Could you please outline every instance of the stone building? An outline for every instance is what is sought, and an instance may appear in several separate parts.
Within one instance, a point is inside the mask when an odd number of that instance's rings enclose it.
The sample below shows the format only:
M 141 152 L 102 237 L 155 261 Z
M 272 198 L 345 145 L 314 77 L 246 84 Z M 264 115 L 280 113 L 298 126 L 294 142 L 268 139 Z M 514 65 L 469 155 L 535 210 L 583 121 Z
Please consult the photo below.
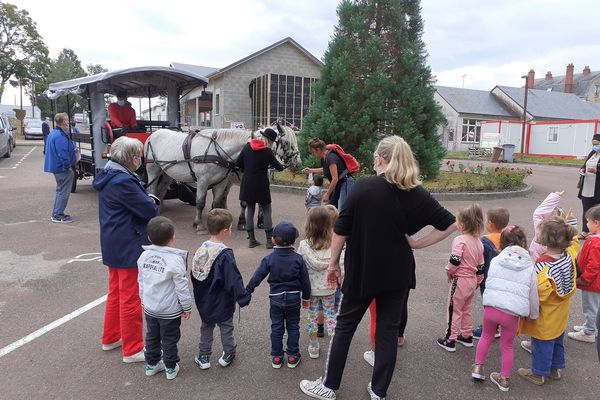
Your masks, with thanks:
M 536 89 L 557 92 L 572 93 L 589 102 L 600 103 L 600 71 L 591 71 L 590 66 L 585 66 L 581 73 L 574 73 L 574 66 L 571 62 L 566 68 L 566 75 L 557 76 L 553 76 L 552 72 L 548 71 L 543 78 L 535 79 L 535 72 L 531 69 L 528 75 L 527 81 L 529 89 Z
M 322 62 L 288 36 L 280 41 L 222 68 L 209 67 L 177 63 L 173 62 L 170 66 L 190 71 L 206 77 L 210 80 L 206 89 L 198 88 L 184 95 L 181 100 L 182 121 L 191 129 L 201 129 L 206 127 L 221 128 L 239 127 L 253 129 L 270 124 L 278 119 L 282 119 L 286 124 L 301 129 L 302 121 L 314 99 L 314 83 L 319 78 Z

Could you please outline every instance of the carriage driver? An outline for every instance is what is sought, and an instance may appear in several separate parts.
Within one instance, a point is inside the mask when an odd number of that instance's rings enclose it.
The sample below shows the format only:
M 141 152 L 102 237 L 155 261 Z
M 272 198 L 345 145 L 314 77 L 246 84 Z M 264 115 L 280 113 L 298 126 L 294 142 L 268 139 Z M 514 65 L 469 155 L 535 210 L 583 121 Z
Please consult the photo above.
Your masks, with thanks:
M 119 90 L 117 93 L 117 102 L 109 104 L 108 111 L 112 128 L 137 128 L 136 113 L 132 107 L 130 102 L 127 101 L 127 92 L 123 90 Z

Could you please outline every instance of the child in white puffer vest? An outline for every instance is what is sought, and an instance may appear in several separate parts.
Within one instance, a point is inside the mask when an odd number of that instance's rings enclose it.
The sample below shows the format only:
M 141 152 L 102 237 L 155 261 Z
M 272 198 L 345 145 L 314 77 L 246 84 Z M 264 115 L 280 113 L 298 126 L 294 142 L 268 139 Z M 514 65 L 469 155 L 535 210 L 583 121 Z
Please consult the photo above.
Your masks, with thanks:
M 500 339 L 500 347 L 502 363 L 501 372 L 493 372 L 489 375 L 491 380 L 501 391 L 508 391 L 510 378 L 514 362 L 513 342 L 517 332 L 520 317 L 537 318 L 539 313 L 539 302 L 537 288 L 537 276 L 527 248 L 527 240 L 524 232 L 519 226 L 509 225 L 503 231 L 500 238 L 501 253 L 491 261 L 486 282 L 486 287 L 483 297 L 484 312 L 483 317 L 483 332 L 476 351 L 475 363 L 472 367 L 471 375 L 474 379 L 481 380 L 485 379 L 483 367 L 490 345 L 494 340 L 497 325 L 501 326 L 502 335 Z

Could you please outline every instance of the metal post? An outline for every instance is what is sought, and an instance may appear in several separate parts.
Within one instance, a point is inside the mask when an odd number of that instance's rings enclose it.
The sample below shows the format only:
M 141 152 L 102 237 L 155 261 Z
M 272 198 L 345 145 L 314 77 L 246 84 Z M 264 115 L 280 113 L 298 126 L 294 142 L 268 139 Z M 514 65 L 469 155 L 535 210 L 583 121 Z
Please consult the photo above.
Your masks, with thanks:
M 152 114 L 151 95 L 151 90 L 152 89 L 148 88 L 148 100 L 149 112 L 150 130 L 150 134 L 154 133 L 153 132 L 152 123 L 151 124 L 152 118 Z M 140 111 L 141 113 L 141 110 Z
M 527 75 L 520 77 L 525 79 L 525 90 L 524 99 L 523 116 L 522 118 L 523 122 L 522 126 L 521 145 L 521 159 L 523 159 L 525 154 L 525 136 L 527 121 L 527 109 L 528 89 L 529 91 L 528 84 L 528 77 Z

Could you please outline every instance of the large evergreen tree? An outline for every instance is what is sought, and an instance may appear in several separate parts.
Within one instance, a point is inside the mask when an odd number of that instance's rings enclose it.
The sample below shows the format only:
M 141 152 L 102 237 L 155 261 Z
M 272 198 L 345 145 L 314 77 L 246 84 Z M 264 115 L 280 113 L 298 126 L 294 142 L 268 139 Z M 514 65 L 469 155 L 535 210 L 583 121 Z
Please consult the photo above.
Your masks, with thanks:
M 320 79 L 316 85 L 316 100 L 304 121 L 301 137 L 302 150 L 306 152 L 306 142 L 313 137 L 319 137 L 328 142 L 340 143 L 348 152 L 352 153 L 368 168 L 372 163 L 372 154 L 377 143 L 382 137 L 393 134 L 402 136 L 411 146 L 418 160 L 423 174 L 427 177 L 434 177 L 439 169 L 439 162 L 445 153 L 437 134 L 437 126 L 444 118 L 434 100 L 431 71 L 426 63 L 427 55 L 422 37 L 423 29 L 419 0 L 344 0 L 338 7 L 339 22 L 324 58 L 324 64 Z

